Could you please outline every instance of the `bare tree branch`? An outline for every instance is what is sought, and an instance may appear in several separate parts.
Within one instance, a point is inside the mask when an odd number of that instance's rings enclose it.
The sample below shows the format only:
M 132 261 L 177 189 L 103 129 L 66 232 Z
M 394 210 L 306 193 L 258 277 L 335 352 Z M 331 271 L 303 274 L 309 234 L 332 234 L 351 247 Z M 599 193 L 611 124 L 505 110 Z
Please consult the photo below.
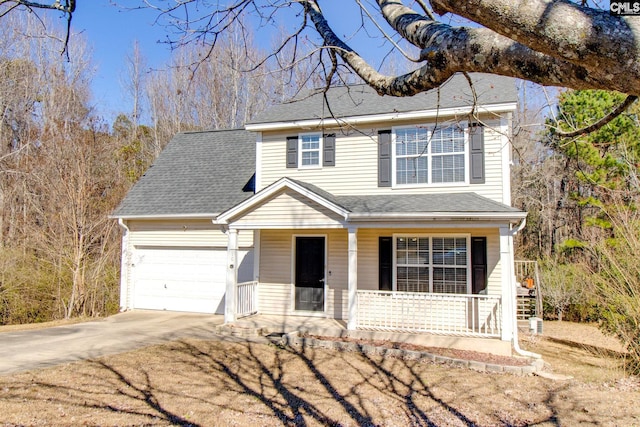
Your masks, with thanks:
M 413 71 L 399 76 L 383 75 L 366 59 L 336 33 L 316 0 L 232 0 L 216 2 L 201 0 L 137 0 L 131 8 L 147 7 L 156 10 L 169 29 L 176 30 L 181 37 L 170 42 L 179 46 L 196 41 L 214 46 L 219 35 L 244 16 L 252 15 L 263 25 L 272 25 L 280 19 L 298 19 L 303 25 L 296 28 L 295 40 L 307 28 L 304 21 L 308 16 L 326 48 L 333 49 L 342 61 L 380 94 L 396 96 L 408 96 L 437 87 L 457 72 L 482 72 L 514 77 L 544 85 L 582 89 L 615 90 L 628 95 L 640 96 L 640 16 L 621 17 L 585 4 L 583 0 L 537 0 L 515 2 L 511 0 L 471 0 L 462 2 L 453 0 L 414 1 L 418 11 L 406 6 L 402 0 L 375 0 L 380 16 L 367 9 L 369 4 L 358 0 L 343 4 L 360 9 L 362 21 L 354 24 L 358 31 L 368 32 L 364 24 L 368 21 L 388 40 L 392 42 L 394 50 L 404 52 L 406 47 L 380 25 L 385 20 L 402 39 L 418 48 L 421 66 Z M 54 1 L 0 0 L 0 5 L 59 10 L 71 17 L 76 7 L 76 0 Z M 448 13 L 480 24 L 458 27 L 446 24 L 431 12 L 430 6 L 439 14 Z M 296 13 L 296 8 L 301 6 L 304 13 Z M 414 56 L 405 52 L 406 57 Z
M 630 95 L 613 110 L 605 116 L 594 123 L 577 130 L 566 132 L 559 130 L 555 130 L 554 134 L 560 137 L 567 138 L 571 138 L 590 133 L 598 130 L 613 120 L 621 114 L 639 98 L 636 96 Z
M 37 2 L 24 0 L 0 0 L 0 8 L 6 7 L 6 9 L 0 12 L 0 19 L 9 13 L 23 7 L 32 12 L 36 9 L 53 10 L 61 12 L 65 15 L 67 22 L 67 27 L 64 39 L 63 47 L 61 53 L 66 56 L 67 60 L 70 60 L 68 49 L 70 39 L 72 19 L 76 9 L 76 0 L 65 0 L 62 3 L 60 0 L 56 0 L 52 3 Z
M 541 0 L 529 0 L 525 2 L 516 2 L 509 0 L 475 0 L 465 1 L 463 8 L 456 0 L 435 0 L 431 2 L 438 13 L 450 12 L 474 21 L 498 33 L 544 54 L 592 69 L 603 66 L 607 62 L 611 61 L 626 66 L 617 73 L 640 77 L 640 64 L 638 60 L 640 50 L 637 44 L 637 35 L 640 30 L 640 21 L 636 18 L 628 19 L 613 15 L 606 11 L 594 9 L 565 0 L 557 0 L 552 2 Z M 615 69 L 608 72 L 615 73 Z
M 46 9 L 57 10 L 65 13 L 70 14 L 74 13 L 76 8 L 76 0 L 66 0 L 63 2 L 56 0 L 52 3 L 47 3 L 35 1 L 21 0 L 0 0 L 0 5 L 8 4 L 9 5 L 13 4 L 16 6 L 22 6 L 26 7 L 30 9 Z
M 389 23 L 402 37 L 422 50 L 422 58 L 429 63 L 423 69 L 424 74 L 423 79 L 430 79 L 440 83 L 439 75 L 462 71 L 473 72 L 484 72 L 515 77 L 549 86 L 560 86 L 581 89 L 593 88 L 597 89 L 616 90 L 630 94 L 640 94 L 640 77 L 634 83 L 620 77 L 614 78 L 617 74 L 626 75 L 622 68 L 618 71 L 613 66 L 588 68 L 583 64 L 574 64 L 547 54 L 543 51 L 538 51 L 499 34 L 488 28 L 453 27 L 439 22 L 433 21 L 405 6 L 398 0 L 378 0 L 382 14 Z

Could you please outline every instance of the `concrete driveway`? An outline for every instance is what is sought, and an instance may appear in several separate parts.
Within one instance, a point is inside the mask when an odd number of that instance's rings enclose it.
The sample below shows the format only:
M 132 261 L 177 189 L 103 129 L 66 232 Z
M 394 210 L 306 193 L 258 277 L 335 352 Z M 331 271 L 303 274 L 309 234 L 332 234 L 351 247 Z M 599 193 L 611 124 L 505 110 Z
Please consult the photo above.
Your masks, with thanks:
M 136 310 L 115 315 L 104 319 L 83 323 L 39 329 L 0 333 L 0 374 L 4 374 L 50 366 L 80 360 L 96 358 L 101 356 L 123 352 L 151 345 L 183 338 L 213 338 L 215 327 L 223 323 L 223 316 L 157 311 L 140 311 Z

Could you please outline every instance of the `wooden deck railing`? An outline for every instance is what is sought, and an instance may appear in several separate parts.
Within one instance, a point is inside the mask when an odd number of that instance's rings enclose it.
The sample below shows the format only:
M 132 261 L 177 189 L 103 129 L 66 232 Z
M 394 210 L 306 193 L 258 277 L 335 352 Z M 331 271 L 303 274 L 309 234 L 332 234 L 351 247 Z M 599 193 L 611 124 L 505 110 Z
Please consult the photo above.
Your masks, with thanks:
M 520 260 L 516 260 L 514 264 L 516 280 L 524 289 L 520 289 L 517 295 L 517 316 L 518 320 L 525 320 L 535 316 L 543 319 L 543 308 L 542 297 L 543 290 L 537 261 Z M 529 292 L 525 291 L 529 288 Z
M 358 328 L 363 329 L 386 330 L 414 332 L 424 332 L 467 336 L 500 337 L 501 333 L 501 298 L 496 296 L 457 294 L 440 294 L 411 292 L 365 291 L 357 291 L 358 305 Z
M 256 281 L 237 283 L 236 306 L 236 313 L 237 317 L 243 317 L 257 313 L 258 309 L 258 282 Z

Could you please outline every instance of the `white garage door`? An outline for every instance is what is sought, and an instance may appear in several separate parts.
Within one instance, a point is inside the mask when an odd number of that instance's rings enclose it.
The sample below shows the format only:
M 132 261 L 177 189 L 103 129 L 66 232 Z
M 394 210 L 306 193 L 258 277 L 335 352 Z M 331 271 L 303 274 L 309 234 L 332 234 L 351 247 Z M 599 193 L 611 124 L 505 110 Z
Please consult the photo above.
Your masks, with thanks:
M 226 249 L 198 248 L 136 248 L 134 260 L 133 275 L 134 280 L 133 301 L 133 308 L 224 314 L 224 297 L 226 285 L 226 268 L 227 256 Z M 248 251 L 238 250 L 239 271 L 238 276 L 239 281 L 251 280 L 253 267 L 252 253 Z

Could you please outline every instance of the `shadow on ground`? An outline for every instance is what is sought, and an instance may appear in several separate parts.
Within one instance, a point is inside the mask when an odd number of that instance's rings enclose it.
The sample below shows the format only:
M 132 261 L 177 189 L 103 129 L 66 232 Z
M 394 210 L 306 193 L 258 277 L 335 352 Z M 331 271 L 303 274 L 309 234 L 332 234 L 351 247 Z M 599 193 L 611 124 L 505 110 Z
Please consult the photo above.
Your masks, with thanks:
M 229 425 L 440 426 L 544 426 L 590 424 L 632 425 L 640 419 L 640 414 L 635 404 L 640 396 L 637 390 L 626 391 L 574 382 L 553 382 L 537 377 L 482 373 L 466 369 L 381 356 L 373 356 L 308 348 L 301 349 L 261 343 L 184 340 L 133 352 L 26 373 L 0 377 L 0 425 L 26 425 L 47 423 L 58 425 L 170 425 L 193 426 Z

